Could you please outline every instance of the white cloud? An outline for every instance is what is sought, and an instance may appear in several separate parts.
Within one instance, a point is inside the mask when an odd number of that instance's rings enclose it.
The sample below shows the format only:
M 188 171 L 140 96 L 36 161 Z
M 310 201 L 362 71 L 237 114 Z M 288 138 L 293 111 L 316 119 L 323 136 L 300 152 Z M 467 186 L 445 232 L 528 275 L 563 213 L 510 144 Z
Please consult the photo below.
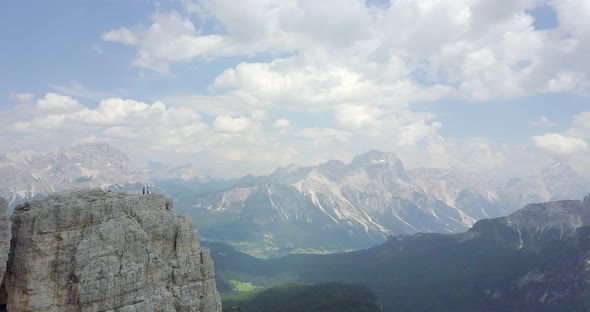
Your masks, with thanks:
M 392 1 L 389 6 L 367 6 L 364 1 L 354 0 L 324 1 L 271 1 L 239 2 L 224 0 L 204 0 L 192 2 L 183 0 L 187 12 L 197 14 L 200 25 L 195 26 L 191 17 L 178 12 L 156 13 L 151 17 L 149 25 L 115 29 L 104 33 L 102 39 L 132 45 L 138 49 L 134 65 L 166 73 L 174 63 L 231 56 L 273 55 L 281 53 L 301 55 L 301 61 L 287 69 L 277 60 L 266 63 L 243 64 L 221 75 L 215 83 L 216 87 L 244 87 L 246 92 L 256 91 L 270 98 L 301 86 L 301 78 L 320 74 L 320 81 L 330 80 L 330 74 L 342 75 L 343 81 L 350 76 L 354 94 L 357 87 L 372 86 L 383 92 L 404 81 L 413 82 L 423 88 L 435 84 L 452 89 L 467 99 L 482 100 L 500 97 L 511 97 L 547 91 L 570 89 L 574 81 L 579 93 L 588 88 L 583 68 L 567 66 L 574 59 L 589 65 L 582 51 L 570 47 L 581 46 L 590 32 L 585 24 L 572 20 L 585 20 L 582 0 L 550 1 L 560 16 L 560 25 L 557 30 L 537 31 L 533 25 L 535 19 L 527 12 L 541 2 L 532 0 L 512 1 L 500 4 L 477 0 L 405 1 Z M 220 31 L 207 33 L 202 29 L 203 21 L 214 23 Z M 349 88 L 332 90 L 346 94 Z M 261 77 L 249 82 L 243 77 Z M 422 88 L 414 88 L 413 94 Z
M 583 128 L 590 129 L 590 111 L 586 112 L 582 112 L 574 116 L 574 126 L 578 128 Z
M 331 128 L 326 128 L 314 127 L 312 128 L 306 128 L 301 130 L 298 135 L 305 138 L 313 140 L 312 146 L 317 147 L 327 143 L 348 143 L 351 137 L 351 133 L 349 132 Z
M 165 114 L 166 110 L 166 106 L 161 102 L 156 102 L 149 104 L 133 100 L 127 100 L 116 98 L 102 100 L 96 109 L 90 109 L 86 108 L 78 112 L 73 116 L 81 122 L 87 125 L 96 126 L 122 126 L 142 124 L 148 121 L 156 119 Z
M 581 84 L 584 84 L 586 80 L 583 75 L 578 73 L 566 72 L 559 72 L 556 77 L 552 78 L 547 83 L 547 87 L 548 91 L 553 92 L 566 92 L 570 91 L 575 90 L 581 87 Z
M 268 114 L 266 111 L 262 110 L 255 110 L 251 112 L 251 119 L 255 121 L 263 121 L 267 119 L 268 115 Z
M 442 125 L 440 122 L 434 122 L 429 124 L 424 120 L 418 120 L 413 122 L 402 128 L 399 137 L 399 145 L 403 146 L 410 145 L 414 145 L 421 140 L 435 136 L 438 131 Z
M 289 120 L 282 118 L 280 118 L 275 121 L 273 125 L 276 128 L 281 129 L 285 129 L 291 126 L 291 122 Z
M 27 103 L 32 101 L 35 97 L 35 95 L 31 93 L 11 93 L 10 97 L 14 100 L 19 103 Z
M 122 27 L 123 28 L 116 29 L 106 32 L 101 35 L 101 39 L 105 41 L 118 42 L 130 45 L 136 44 L 138 41 L 138 39 L 132 31 L 126 28 Z
M 69 111 L 81 109 L 82 105 L 76 100 L 72 97 L 50 92 L 46 94 L 44 98 L 38 100 L 36 104 L 36 108 L 41 110 L 50 111 Z
M 557 125 L 555 122 L 551 121 L 548 117 L 544 116 L 540 116 L 539 118 L 531 123 L 532 125 L 542 127 L 552 127 Z
M 213 127 L 215 131 L 227 133 L 239 133 L 247 131 L 251 129 L 255 126 L 254 122 L 250 119 L 246 117 L 236 117 L 236 118 L 228 116 L 218 116 L 213 123 Z
M 464 140 L 446 139 L 439 136 L 435 136 L 426 142 L 426 154 L 415 150 L 409 158 L 411 164 L 415 166 L 424 167 L 423 163 L 427 163 L 429 167 L 436 167 L 443 168 L 456 167 L 471 170 L 476 170 L 485 173 L 490 173 L 497 174 L 498 170 L 511 163 L 507 160 L 506 151 L 502 149 L 494 148 L 492 140 L 485 138 L 477 137 Z M 508 173 L 511 177 L 514 173 L 513 171 Z
M 575 137 L 562 135 L 557 133 L 548 133 L 541 136 L 533 136 L 532 139 L 535 146 L 551 154 L 566 156 L 577 154 L 583 152 L 588 151 L 588 144 L 582 139 Z
M 160 72 L 168 72 L 170 63 L 181 62 L 201 57 L 207 58 L 217 54 L 226 55 L 232 54 L 224 44 L 224 36 L 212 35 L 201 36 L 195 28 L 191 20 L 175 12 L 169 14 L 157 13 L 152 16 L 150 27 L 139 27 L 135 30 L 124 27 L 108 31 L 101 35 L 101 40 L 137 46 L 137 58 L 133 61 L 134 65 L 151 69 Z
M 583 112 L 579 113 L 573 117 L 572 127 L 563 133 L 564 134 L 577 137 L 582 138 L 586 140 L 590 140 L 590 111 L 588 112 Z
M 7 119 L 11 128 L 32 141 L 44 134 L 62 131 L 69 137 L 92 137 L 134 146 L 140 155 L 144 149 L 169 157 L 196 158 L 232 174 L 262 171 L 293 161 L 304 163 L 328 158 L 332 155 L 347 156 L 374 148 L 405 153 L 407 163 L 420 159 L 423 164 L 497 168 L 510 153 L 487 138 L 452 139 L 441 135 L 442 124 L 435 115 L 417 110 L 413 103 L 443 99 L 475 101 L 523 96 L 547 92 L 588 93 L 590 30 L 584 0 L 549 1 L 558 13 L 560 24 L 556 29 L 539 31 L 533 27 L 534 19 L 527 11 L 540 2 L 535 0 L 495 1 L 467 0 L 443 0 L 391 1 L 389 6 L 367 6 L 363 0 L 288 0 L 282 1 L 180 0 L 186 11 L 173 12 L 159 11 L 140 23 L 105 31 L 101 36 L 104 53 L 109 53 L 109 42 L 130 45 L 136 52 L 132 62 L 143 73 L 148 69 L 174 78 L 175 65 L 183 65 L 183 72 L 192 70 L 191 64 L 218 60 L 220 65 L 240 63 L 222 69 L 206 91 L 198 94 L 165 94 L 152 103 L 120 98 L 125 93 L 105 94 L 90 90 L 74 81 L 64 86 L 50 85 L 60 100 L 43 98 L 36 110 Z M 557 154 L 579 153 L 590 139 L 589 118 L 580 113 L 569 131 L 533 137 L 534 145 Z M 555 123 L 542 115 L 534 124 L 549 127 Z M 96 107 L 85 107 L 72 97 L 97 103 Z
M 367 105 L 343 105 L 343 106 L 336 108 L 336 121 L 341 128 L 355 130 L 366 128 L 375 128 L 379 126 L 380 121 L 379 119 L 382 113 L 379 109 L 371 107 Z
M 50 114 L 42 117 L 35 118 L 29 122 L 21 121 L 15 122 L 12 129 L 19 131 L 28 131 L 36 129 L 43 130 L 53 130 L 61 128 L 63 126 L 65 119 L 65 115 Z

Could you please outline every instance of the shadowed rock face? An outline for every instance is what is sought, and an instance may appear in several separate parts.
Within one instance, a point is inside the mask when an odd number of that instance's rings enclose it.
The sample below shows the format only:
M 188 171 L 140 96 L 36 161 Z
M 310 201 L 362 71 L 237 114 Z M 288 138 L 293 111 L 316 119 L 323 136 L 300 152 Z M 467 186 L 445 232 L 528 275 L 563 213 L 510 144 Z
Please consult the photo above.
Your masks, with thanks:
M 213 265 L 209 252 L 201 249 L 199 239 L 189 218 L 175 216 L 171 211 L 173 202 L 159 195 L 132 195 L 91 190 L 66 192 L 49 196 L 41 201 L 32 202 L 16 207 L 13 218 L 11 254 L 5 278 L 8 310 L 17 311 L 221 311 L 220 298 L 215 286 Z
M 9 218 L 7 214 L 7 202 L 0 196 L 0 284 L 2 283 L 7 261 L 8 259 L 10 246 L 11 232 L 11 223 Z M 0 302 L 2 302 L 4 293 L 2 288 L 0 285 Z

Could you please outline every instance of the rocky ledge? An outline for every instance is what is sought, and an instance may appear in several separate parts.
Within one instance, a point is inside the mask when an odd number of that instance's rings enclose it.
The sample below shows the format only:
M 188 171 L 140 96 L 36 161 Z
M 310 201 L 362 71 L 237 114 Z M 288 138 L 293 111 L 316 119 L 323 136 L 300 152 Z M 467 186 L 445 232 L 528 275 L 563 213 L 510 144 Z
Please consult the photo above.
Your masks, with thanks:
M 220 298 L 215 285 L 213 264 L 209 252 L 200 248 L 200 240 L 189 217 L 176 217 L 172 212 L 172 201 L 156 194 L 134 195 L 94 190 L 64 192 L 49 196 L 43 200 L 30 202 L 16 208 L 12 217 L 12 243 L 3 285 L 0 290 L 0 301 L 10 311 L 221 311 Z

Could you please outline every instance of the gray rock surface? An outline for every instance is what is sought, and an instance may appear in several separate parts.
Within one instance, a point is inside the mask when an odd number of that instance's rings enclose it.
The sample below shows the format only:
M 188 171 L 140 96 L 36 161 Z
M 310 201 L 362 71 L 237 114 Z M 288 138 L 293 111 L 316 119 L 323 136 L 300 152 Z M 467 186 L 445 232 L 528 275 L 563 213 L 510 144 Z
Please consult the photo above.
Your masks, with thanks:
M 95 190 L 69 191 L 49 196 L 41 201 L 30 202 L 17 207 L 12 218 L 14 240 L 8 265 L 6 280 L 8 311 L 221 311 L 220 297 L 216 289 L 213 266 L 209 251 L 200 249 L 200 241 L 189 218 L 175 216 L 172 212 L 172 202 L 159 194 L 133 195 Z
M 0 197 L 0 283 L 2 282 L 9 254 L 11 234 L 11 223 L 7 213 L 7 203 L 4 198 Z

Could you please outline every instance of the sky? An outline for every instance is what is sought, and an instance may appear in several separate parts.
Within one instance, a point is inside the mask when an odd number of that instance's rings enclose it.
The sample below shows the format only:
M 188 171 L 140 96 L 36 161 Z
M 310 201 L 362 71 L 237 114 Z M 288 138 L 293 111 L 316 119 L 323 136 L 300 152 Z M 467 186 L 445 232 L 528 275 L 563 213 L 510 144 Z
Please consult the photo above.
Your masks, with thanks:
M 455 167 L 502 175 L 524 174 L 559 161 L 568 163 L 585 175 L 590 175 L 590 13 L 590 0 L 324 0 L 255 0 L 241 1 L 219 0 L 102 0 L 64 0 L 52 1 L 10 0 L 0 3 L 0 153 L 16 149 L 45 151 L 87 142 L 106 142 L 120 149 L 143 166 L 152 160 L 173 164 L 191 163 L 207 174 L 226 177 L 268 173 L 278 166 L 318 164 L 332 158 L 348 161 L 355 155 L 374 149 L 397 153 L 407 167 Z

